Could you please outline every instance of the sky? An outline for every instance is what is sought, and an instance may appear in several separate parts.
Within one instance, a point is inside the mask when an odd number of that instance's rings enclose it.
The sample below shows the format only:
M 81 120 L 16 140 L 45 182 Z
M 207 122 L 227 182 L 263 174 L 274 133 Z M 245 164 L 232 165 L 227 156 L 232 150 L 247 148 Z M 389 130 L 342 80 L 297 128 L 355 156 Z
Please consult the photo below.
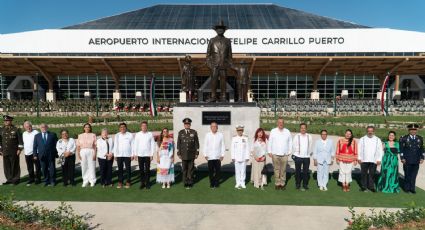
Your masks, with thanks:
M 395 0 L 281 0 L 269 1 L 257 0 L 252 1 L 248 0 L 241 1 L 237 0 L 217 1 L 198 1 L 188 0 L 182 1 L 170 0 L 164 1 L 142 0 L 0 0 L 0 34 L 12 33 L 44 29 L 55 29 L 101 18 L 139 9 L 157 4 L 176 3 L 184 4 L 197 3 L 273 3 L 278 5 L 346 21 L 377 28 L 389 28 L 425 32 L 425 0 L 411 0 L 407 1 Z

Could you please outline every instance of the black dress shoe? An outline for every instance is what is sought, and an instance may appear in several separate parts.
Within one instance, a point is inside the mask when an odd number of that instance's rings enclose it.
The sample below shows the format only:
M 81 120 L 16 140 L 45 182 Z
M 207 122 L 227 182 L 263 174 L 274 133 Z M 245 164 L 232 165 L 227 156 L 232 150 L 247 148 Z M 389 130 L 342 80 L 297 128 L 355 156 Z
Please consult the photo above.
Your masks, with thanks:
M 151 186 L 150 188 L 150 185 L 146 185 L 146 189 L 149 190 L 150 190 Z
M 9 181 L 4 182 L 2 185 L 7 185 L 12 183 Z
M 377 192 L 376 189 L 370 189 L 371 192 L 376 193 Z
M 367 192 L 367 189 L 363 188 L 360 188 L 359 191 L 362 192 Z
M 409 191 L 413 194 L 416 194 L 416 191 L 415 190 L 411 190 Z
M 141 189 L 145 188 L 145 185 L 143 184 L 142 183 L 139 187 L 139 189 Z

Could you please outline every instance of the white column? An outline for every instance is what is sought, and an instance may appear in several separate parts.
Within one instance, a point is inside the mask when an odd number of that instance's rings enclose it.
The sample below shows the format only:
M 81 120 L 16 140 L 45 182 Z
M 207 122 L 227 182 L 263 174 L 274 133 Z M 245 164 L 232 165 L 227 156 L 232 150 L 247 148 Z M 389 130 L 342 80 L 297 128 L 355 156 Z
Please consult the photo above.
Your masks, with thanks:
M 115 103 L 117 101 L 121 100 L 121 94 L 118 90 L 114 92 L 113 93 L 113 102 Z
M 311 92 L 311 100 L 320 100 L 320 93 L 318 91 L 315 91 Z
M 56 100 L 56 93 L 52 90 L 50 90 L 46 92 L 46 101 L 49 102 L 55 102 Z
M 187 102 L 186 93 L 187 92 L 181 91 L 179 94 L 179 102 L 182 103 L 186 103 Z

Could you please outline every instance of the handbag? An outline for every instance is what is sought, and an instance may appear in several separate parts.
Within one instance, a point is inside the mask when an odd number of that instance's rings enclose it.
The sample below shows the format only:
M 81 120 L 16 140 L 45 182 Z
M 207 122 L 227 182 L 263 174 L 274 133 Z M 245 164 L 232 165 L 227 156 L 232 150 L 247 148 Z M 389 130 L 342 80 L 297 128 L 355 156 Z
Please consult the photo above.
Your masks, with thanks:
M 265 164 L 261 172 L 261 174 L 266 175 L 268 174 L 267 166 Z

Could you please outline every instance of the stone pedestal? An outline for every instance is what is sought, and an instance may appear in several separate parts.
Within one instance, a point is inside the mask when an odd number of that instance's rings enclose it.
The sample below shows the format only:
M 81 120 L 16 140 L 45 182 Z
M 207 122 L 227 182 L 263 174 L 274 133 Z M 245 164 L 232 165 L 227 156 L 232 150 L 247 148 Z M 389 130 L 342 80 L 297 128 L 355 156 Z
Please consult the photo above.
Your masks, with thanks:
M 113 94 L 113 100 L 114 104 L 115 102 L 120 100 L 121 98 L 121 93 L 119 91 L 115 91 Z
M 245 126 L 244 134 L 248 136 L 250 142 L 252 140 L 255 132 L 260 126 L 260 108 L 254 103 L 179 103 L 173 109 L 173 127 L 175 142 L 177 142 L 177 136 L 179 131 L 184 128 L 182 121 L 184 118 L 188 117 L 193 120 L 191 128 L 197 131 L 198 133 L 200 144 L 200 153 L 202 154 L 203 143 L 206 133 L 210 131 L 210 122 L 202 122 L 208 120 L 212 120 L 217 117 L 218 127 L 218 131 L 223 133 L 226 147 L 226 154 L 229 154 L 231 139 L 236 133 L 236 125 L 240 124 Z M 204 112 L 224 112 L 222 114 L 230 114 L 229 124 L 220 124 L 220 120 L 224 117 L 220 115 L 216 117 L 214 115 L 203 113 Z
M 187 102 L 186 93 L 187 92 L 180 92 L 179 95 L 179 102 L 182 103 L 186 103 Z
M 320 93 L 318 91 L 315 91 L 311 92 L 311 100 L 320 100 Z
M 46 101 L 49 102 L 55 102 L 56 100 L 56 93 L 52 91 L 48 91 L 50 92 L 46 92 Z

